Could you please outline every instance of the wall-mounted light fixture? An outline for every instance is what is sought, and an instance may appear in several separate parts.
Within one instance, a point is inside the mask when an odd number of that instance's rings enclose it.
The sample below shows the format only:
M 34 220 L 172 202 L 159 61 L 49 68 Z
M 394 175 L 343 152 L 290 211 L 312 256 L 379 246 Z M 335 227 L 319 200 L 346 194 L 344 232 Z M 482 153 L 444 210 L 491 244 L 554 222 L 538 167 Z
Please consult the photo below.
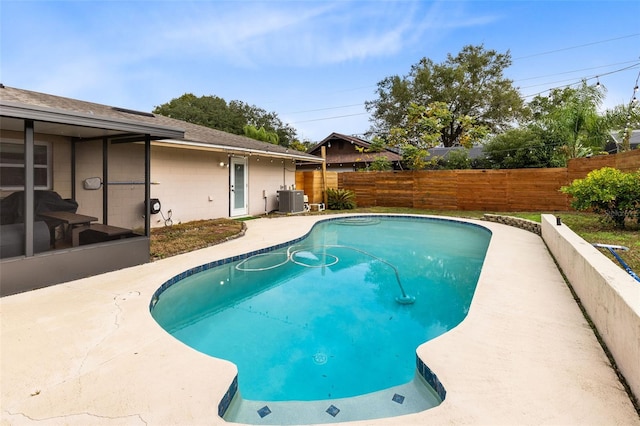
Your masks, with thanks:
M 219 164 L 220 167 L 225 167 L 226 165 L 222 160 Z

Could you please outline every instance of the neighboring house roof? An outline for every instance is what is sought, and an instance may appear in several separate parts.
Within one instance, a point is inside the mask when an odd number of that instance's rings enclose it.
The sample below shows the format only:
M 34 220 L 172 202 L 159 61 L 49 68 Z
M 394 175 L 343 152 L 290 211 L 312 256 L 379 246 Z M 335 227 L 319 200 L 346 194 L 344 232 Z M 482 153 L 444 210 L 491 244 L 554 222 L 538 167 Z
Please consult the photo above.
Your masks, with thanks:
M 309 153 L 320 152 L 321 146 L 325 145 L 333 140 L 337 140 L 341 139 L 349 142 L 355 145 L 367 148 L 370 146 L 370 142 L 355 136 L 351 136 L 342 134 L 336 132 L 332 132 L 329 136 L 325 137 L 324 139 L 308 150 Z
M 383 156 L 393 162 L 400 161 L 401 157 L 399 154 L 391 149 L 386 149 L 381 152 L 358 152 L 354 149 L 351 153 L 349 151 L 337 153 L 334 151 L 327 151 L 327 163 L 356 163 L 371 162 L 377 157 Z M 366 149 L 370 147 L 371 143 L 355 136 L 351 136 L 333 132 L 328 136 L 309 150 L 309 154 L 320 156 L 322 146 L 329 146 L 333 142 L 342 141 L 347 142 L 355 146 L 361 147 Z
M 368 153 L 350 152 L 339 153 L 327 151 L 327 163 L 344 163 L 371 162 L 377 157 L 382 155 L 393 161 L 401 161 L 403 156 L 396 150 L 388 147 L 385 151 L 381 152 Z M 367 148 L 371 146 L 370 142 L 355 136 L 351 136 L 333 132 L 328 136 L 309 150 L 308 153 L 320 156 L 321 147 L 330 145 L 332 142 L 341 140 L 346 141 L 356 146 Z M 446 159 L 451 151 L 464 148 L 459 147 L 442 147 L 432 148 L 428 150 L 432 157 L 436 156 Z M 469 159 L 484 158 L 483 147 L 477 146 L 468 150 Z
M 608 152 L 613 153 L 618 152 L 618 150 L 622 145 L 623 141 L 619 131 L 610 132 L 612 143 L 608 143 L 605 149 Z M 631 149 L 640 149 L 640 130 L 636 129 L 631 131 L 629 143 Z
M 231 153 L 258 154 L 268 156 L 308 160 L 306 161 L 323 162 L 318 157 L 302 152 L 237 135 L 151 113 L 137 111 L 20 89 L 0 85 L 0 126 L 4 129 L 22 131 L 21 121 L 11 119 L 31 119 L 53 123 L 48 127 L 39 123 L 39 132 L 65 135 L 72 137 L 115 137 L 119 135 L 123 137 L 150 133 L 154 145 L 163 145 L 222 151 Z M 81 134 L 69 134 L 69 129 L 63 130 L 53 122 L 95 129 L 91 131 L 85 131 Z

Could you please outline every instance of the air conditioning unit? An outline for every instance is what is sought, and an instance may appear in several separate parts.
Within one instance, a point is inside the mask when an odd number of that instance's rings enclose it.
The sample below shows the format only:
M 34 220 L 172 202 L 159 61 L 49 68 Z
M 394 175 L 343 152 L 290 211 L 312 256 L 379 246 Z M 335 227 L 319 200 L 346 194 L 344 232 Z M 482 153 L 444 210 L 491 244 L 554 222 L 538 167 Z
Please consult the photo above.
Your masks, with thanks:
M 277 190 L 279 202 L 279 213 L 296 213 L 304 211 L 304 194 L 302 190 L 282 190 L 278 191 Z

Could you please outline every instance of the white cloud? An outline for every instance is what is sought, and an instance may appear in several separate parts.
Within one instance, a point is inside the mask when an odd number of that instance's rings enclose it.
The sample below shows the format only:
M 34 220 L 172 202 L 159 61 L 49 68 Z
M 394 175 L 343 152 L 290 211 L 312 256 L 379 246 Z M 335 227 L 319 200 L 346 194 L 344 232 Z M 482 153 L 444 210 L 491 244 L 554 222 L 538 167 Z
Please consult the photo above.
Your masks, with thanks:
M 239 67 L 254 67 L 280 65 L 304 67 L 315 66 L 394 55 L 410 44 L 436 40 L 445 35 L 444 31 L 450 31 L 461 26 L 482 25 L 492 22 L 492 18 L 478 17 L 462 18 L 463 11 L 452 13 L 453 9 L 461 9 L 437 2 L 430 4 L 426 10 L 421 2 L 349 2 L 317 3 L 299 2 L 245 3 L 239 2 L 240 7 L 223 8 L 206 5 L 175 18 L 170 26 L 154 24 L 159 30 L 152 35 L 157 39 L 156 46 L 170 49 L 176 54 L 217 58 Z

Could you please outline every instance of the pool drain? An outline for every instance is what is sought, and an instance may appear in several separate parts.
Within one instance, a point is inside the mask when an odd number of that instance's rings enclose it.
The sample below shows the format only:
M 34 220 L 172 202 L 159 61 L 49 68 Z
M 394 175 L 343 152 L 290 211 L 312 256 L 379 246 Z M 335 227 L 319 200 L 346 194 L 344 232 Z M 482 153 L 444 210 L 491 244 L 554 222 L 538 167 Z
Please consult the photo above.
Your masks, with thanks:
M 326 354 L 319 352 L 315 354 L 312 357 L 315 364 L 320 365 L 326 364 L 328 358 Z

